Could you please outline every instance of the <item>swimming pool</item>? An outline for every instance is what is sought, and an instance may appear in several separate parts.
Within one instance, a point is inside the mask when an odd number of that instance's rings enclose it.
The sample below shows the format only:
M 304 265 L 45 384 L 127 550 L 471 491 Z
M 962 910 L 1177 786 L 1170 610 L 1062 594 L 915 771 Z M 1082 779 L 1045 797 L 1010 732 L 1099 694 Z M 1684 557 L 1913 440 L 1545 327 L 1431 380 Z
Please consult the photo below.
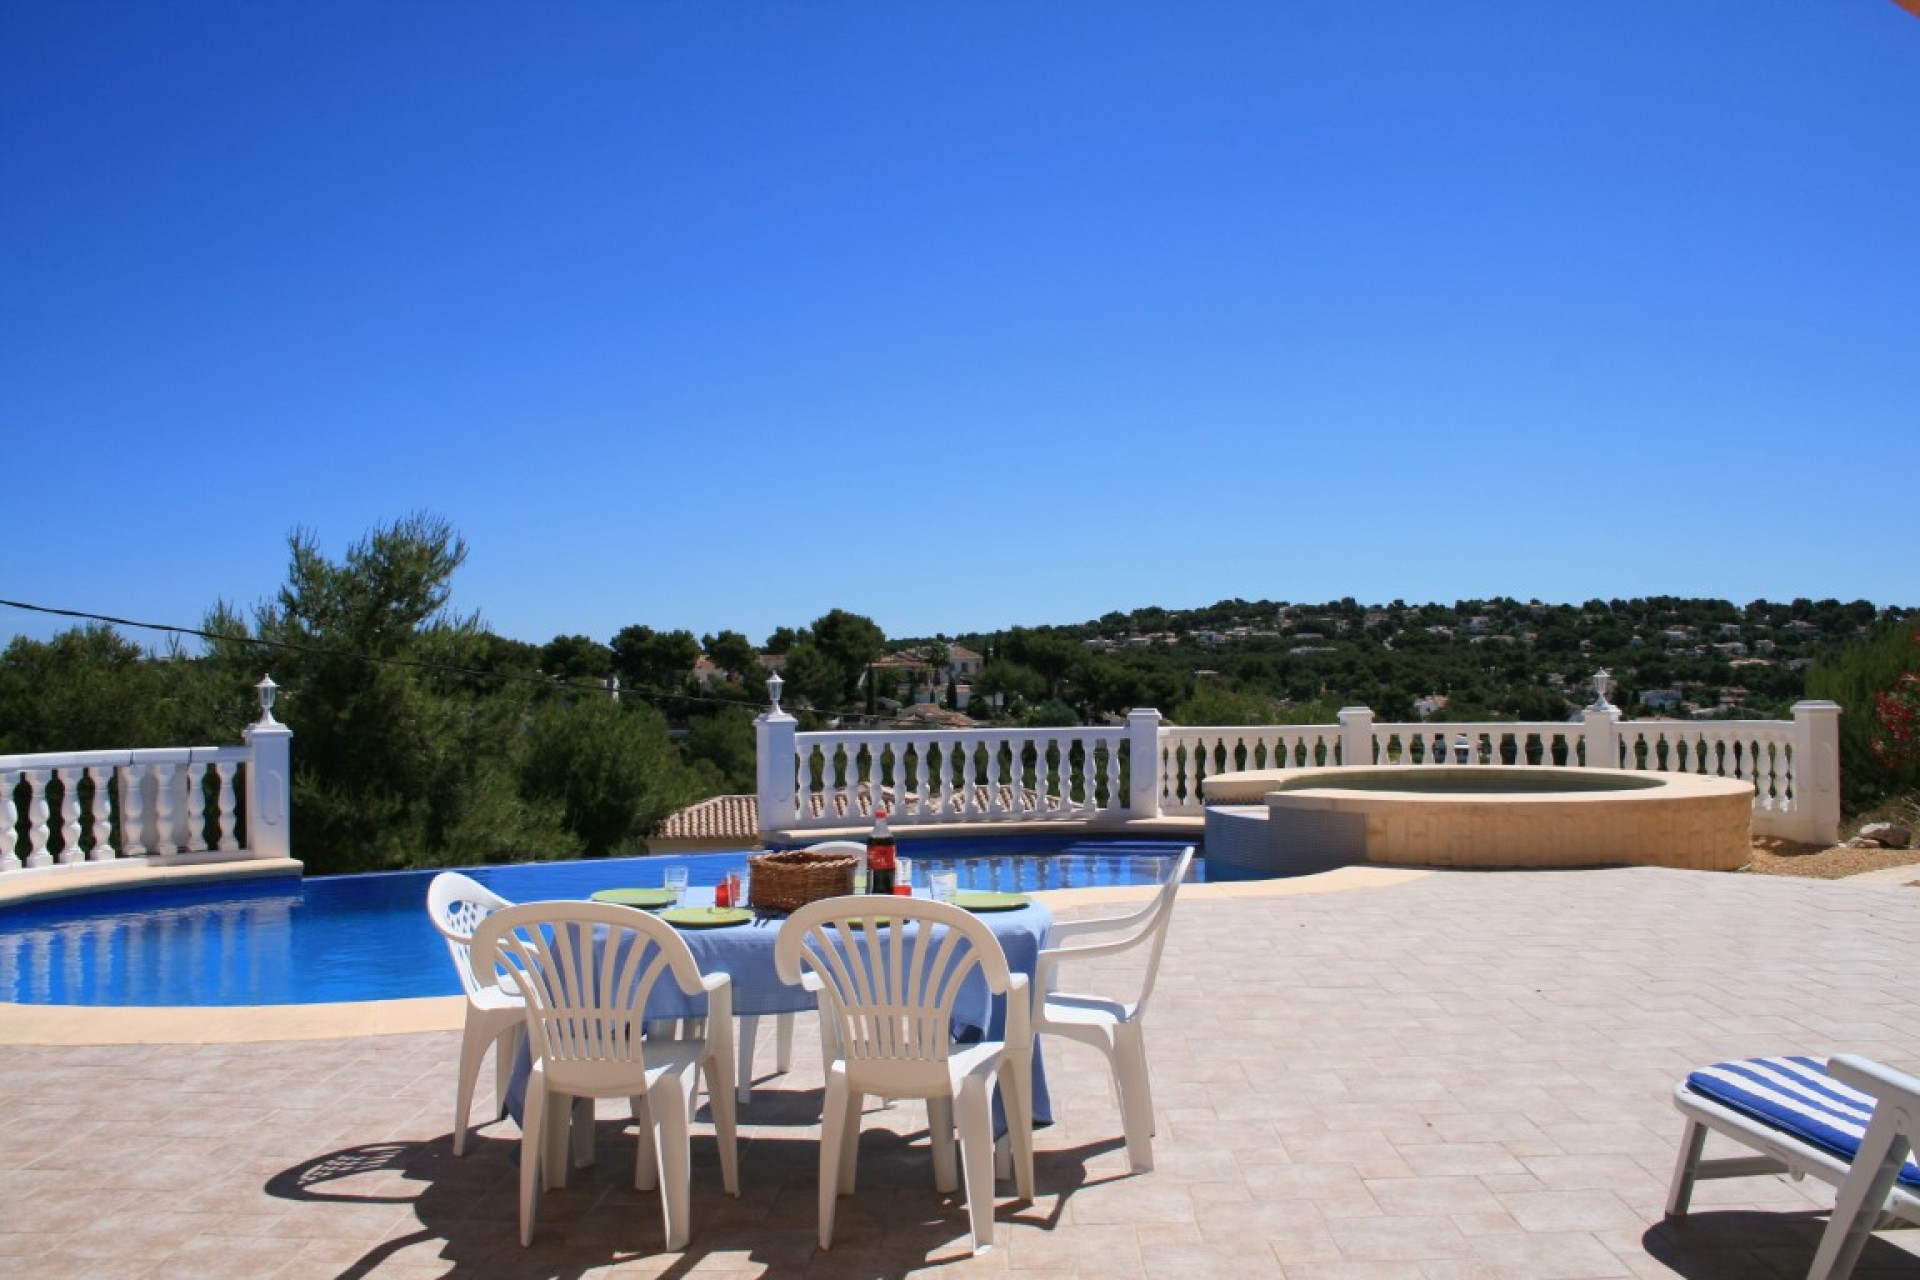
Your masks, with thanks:
M 435 870 L 150 888 L 20 904 L 0 911 L 0 1001 L 29 1004 L 107 1006 L 218 1006 L 344 1002 L 452 995 L 460 990 L 443 941 L 425 917 L 427 887 Z M 1158 882 L 1185 841 L 1106 841 L 1012 838 L 902 846 L 920 874 L 937 866 L 956 869 L 962 887 L 1019 891 Z M 686 864 L 692 886 L 709 888 L 746 862 L 745 851 L 460 869 L 514 901 L 587 897 L 599 888 L 659 886 L 664 864 Z M 1205 878 L 1198 858 L 1191 878 Z

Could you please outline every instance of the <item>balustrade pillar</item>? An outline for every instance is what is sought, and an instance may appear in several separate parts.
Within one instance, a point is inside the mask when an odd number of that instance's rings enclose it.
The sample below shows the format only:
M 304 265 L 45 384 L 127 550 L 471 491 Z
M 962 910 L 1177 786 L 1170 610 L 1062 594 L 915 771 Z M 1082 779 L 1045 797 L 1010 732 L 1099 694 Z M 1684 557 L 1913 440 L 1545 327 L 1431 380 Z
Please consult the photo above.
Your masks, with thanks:
M 246 773 L 248 847 L 256 858 L 291 858 L 290 819 L 290 747 L 292 730 L 274 718 L 272 708 L 277 687 L 268 675 L 257 686 L 262 707 L 262 718 L 242 732 L 250 753 Z
M 1808 844 L 1830 845 L 1838 842 L 1841 822 L 1841 797 L 1839 751 L 1840 704 L 1825 700 L 1804 700 L 1793 704 L 1793 839 Z
M 773 832 L 793 826 L 798 815 L 798 798 L 796 794 L 797 719 L 779 709 L 776 701 L 773 709 L 755 720 L 756 739 L 757 827 L 763 840 Z
M 1620 712 L 1613 706 L 1602 708 L 1591 706 L 1583 710 L 1581 735 L 1585 754 L 1585 766 L 1591 768 L 1621 768 L 1618 725 Z
M 1126 727 L 1128 758 L 1128 817 L 1136 819 L 1159 818 L 1160 774 L 1161 761 L 1159 745 L 1161 716 L 1156 708 L 1136 708 L 1129 711 Z
M 1374 754 L 1373 711 L 1366 707 L 1346 707 L 1339 710 L 1341 754 L 1340 764 L 1348 766 L 1371 766 L 1375 761 Z

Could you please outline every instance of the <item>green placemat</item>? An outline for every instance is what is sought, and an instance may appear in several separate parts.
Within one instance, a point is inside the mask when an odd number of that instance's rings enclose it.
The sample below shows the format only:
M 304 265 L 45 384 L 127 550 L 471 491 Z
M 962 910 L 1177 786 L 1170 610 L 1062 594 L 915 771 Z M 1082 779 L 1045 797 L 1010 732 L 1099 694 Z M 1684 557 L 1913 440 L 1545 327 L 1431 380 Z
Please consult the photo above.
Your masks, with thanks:
M 1026 906 L 1031 902 L 1028 895 L 1013 893 L 985 891 L 960 891 L 953 899 L 955 905 L 972 912 L 987 912 L 1015 910 Z
M 597 891 L 590 895 L 592 901 L 618 904 L 642 908 L 652 908 L 670 906 L 676 900 L 673 891 L 663 888 L 614 888 Z
M 725 927 L 747 923 L 754 918 L 754 912 L 748 908 L 720 907 L 684 907 L 660 912 L 660 918 L 678 928 L 689 929 Z

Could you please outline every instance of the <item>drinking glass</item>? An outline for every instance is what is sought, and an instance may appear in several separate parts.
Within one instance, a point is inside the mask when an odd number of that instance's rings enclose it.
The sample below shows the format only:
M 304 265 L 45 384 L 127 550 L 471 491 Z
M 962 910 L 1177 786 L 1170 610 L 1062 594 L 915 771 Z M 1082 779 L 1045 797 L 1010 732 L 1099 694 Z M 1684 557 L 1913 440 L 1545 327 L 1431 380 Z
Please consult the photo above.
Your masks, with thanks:
M 667 865 L 663 870 L 663 887 L 673 894 L 675 906 L 681 905 L 687 890 L 689 879 L 689 868 L 683 864 Z
M 749 869 L 732 873 L 730 877 L 733 885 L 733 906 L 738 907 L 749 907 L 751 902 L 751 873 Z
M 851 873 L 852 879 L 852 894 L 857 895 L 864 895 L 869 892 L 870 876 L 869 870 L 857 869 Z
M 912 882 L 912 861 L 906 858 L 898 858 L 896 865 L 896 876 L 893 891 L 896 896 L 906 896 L 911 897 L 913 893 Z
M 957 895 L 957 873 L 954 869 L 932 871 L 928 878 L 931 897 L 937 901 L 951 903 Z

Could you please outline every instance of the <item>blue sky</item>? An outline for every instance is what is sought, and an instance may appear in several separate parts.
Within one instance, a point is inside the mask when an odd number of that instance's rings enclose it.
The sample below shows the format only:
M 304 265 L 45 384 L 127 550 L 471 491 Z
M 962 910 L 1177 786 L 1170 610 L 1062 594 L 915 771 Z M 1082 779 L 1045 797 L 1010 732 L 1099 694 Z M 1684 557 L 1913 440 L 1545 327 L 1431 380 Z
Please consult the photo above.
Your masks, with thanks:
M 518 640 L 648 625 L 765 634 L 846 607 L 900 636 L 1086 620 L 1112 609 L 1250 599 L 1701 596 L 1920 604 L 1912 499 L 1920 429 L 1920 20 L 1888 0 L 1632 0 L 1615 3 L 784 3 L 0 3 L 0 435 L 6 442 L 4 598 L 192 626 L 217 599 L 251 607 L 284 581 L 289 531 L 310 528 L 329 553 L 415 510 L 444 515 L 470 543 L 453 602 Z M 0 607 L 0 634 L 50 635 L 68 623 Z

